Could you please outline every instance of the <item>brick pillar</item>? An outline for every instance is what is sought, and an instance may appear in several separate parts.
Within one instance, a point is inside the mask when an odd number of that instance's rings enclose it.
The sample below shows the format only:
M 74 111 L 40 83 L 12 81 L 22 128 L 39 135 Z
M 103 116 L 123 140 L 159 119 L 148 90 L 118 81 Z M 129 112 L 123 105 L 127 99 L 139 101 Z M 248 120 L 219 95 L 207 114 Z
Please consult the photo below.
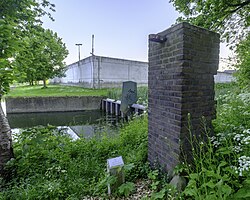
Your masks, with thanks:
M 219 45 L 220 43 L 219 34 L 189 24 L 184 22 L 176 25 L 158 34 L 149 36 L 149 70 L 148 74 L 149 100 L 149 117 L 148 154 L 148 158 L 151 164 L 155 162 L 168 171 L 173 169 L 181 160 L 183 151 L 187 153 L 186 155 L 190 157 L 190 145 L 188 141 L 189 136 L 187 114 L 191 113 L 192 134 L 198 135 L 202 134 L 201 121 L 201 116 L 205 117 L 209 126 L 211 125 L 211 121 L 215 116 L 214 87 L 214 76 L 217 72 L 219 60 Z

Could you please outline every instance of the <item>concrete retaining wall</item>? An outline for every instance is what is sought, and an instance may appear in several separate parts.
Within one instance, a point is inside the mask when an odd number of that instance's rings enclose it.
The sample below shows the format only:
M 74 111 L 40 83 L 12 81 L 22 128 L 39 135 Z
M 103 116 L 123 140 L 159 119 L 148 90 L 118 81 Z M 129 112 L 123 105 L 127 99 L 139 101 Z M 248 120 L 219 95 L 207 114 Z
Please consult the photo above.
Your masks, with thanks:
M 85 97 L 33 97 L 25 98 L 21 97 L 15 98 L 6 98 L 6 108 L 7 114 L 10 113 L 22 113 L 43 112 L 59 112 L 72 111 L 93 110 L 100 109 L 100 105 L 101 101 L 104 97 L 83 96 Z

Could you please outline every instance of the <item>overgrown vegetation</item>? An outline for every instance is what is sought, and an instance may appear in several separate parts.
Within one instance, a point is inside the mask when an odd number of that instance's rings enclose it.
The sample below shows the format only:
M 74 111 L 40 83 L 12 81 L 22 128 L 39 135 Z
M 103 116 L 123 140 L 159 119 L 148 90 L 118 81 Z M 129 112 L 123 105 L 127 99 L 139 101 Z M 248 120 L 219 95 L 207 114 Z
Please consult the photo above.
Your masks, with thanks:
M 106 137 L 104 132 L 102 139 L 95 138 L 87 139 L 82 138 L 78 140 L 74 141 L 66 134 L 62 131 L 59 131 L 53 127 L 38 127 L 25 130 L 15 138 L 14 146 L 15 158 L 8 162 L 7 168 L 11 173 L 8 181 L 1 180 L 1 188 L 0 199 L 83 199 L 85 195 L 98 196 L 105 196 L 107 193 L 107 183 L 112 182 L 112 177 L 107 176 L 106 171 L 106 165 L 107 159 L 121 155 L 126 163 L 126 181 L 128 182 L 119 189 L 119 193 L 124 195 L 128 193 L 128 188 L 133 186 L 132 182 L 138 178 L 145 176 L 148 169 L 146 162 L 147 158 L 147 117 L 141 116 L 122 128 L 120 134 L 115 137 L 111 138 Z
M 191 197 L 195 199 L 250 199 L 250 175 L 249 175 L 250 159 L 250 91 L 243 90 L 236 92 L 232 92 L 229 84 L 228 91 L 222 94 L 217 97 L 218 106 L 217 109 L 217 118 L 214 122 L 215 131 L 215 135 L 211 137 L 207 144 L 198 144 L 200 149 L 192 151 L 195 158 L 195 169 L 189 170 L 188 175 L 189 182 L 183 194 L 186 198 Z M 186 165 L 185 169 L 189 169 Z M 196 153 L 201 151 L 201 154 Z
M 209 138 L 207 142 L 202 142 L 196 138 L 192 138 L 194 162 L 193 167 L 185 162 L 176 167 L 175 173 L 185 177 L 187 185 L 184 191 L 180 192 L 170 184 L 167 176 L 158 169 L 151 171 L 147 162 L 147 116 L 140 116 L 122 127 L 120 134 L 112 138 L 108 138 L 106 134 L 102 133 L 102 138 L 82 139 L 74 141 L 67 136 L 63 131 L 59 131 L 52 127 L 38 127 L 24 130 L 22 134 L 16 137 L 14 144 L 14 150 L 16 157 L 7 163 L 7 168 L 10 173 L 8 180 L 1 179 L 1 199 L 82 199 L 87 196 L 95 196 L 107 198 L 107 184 L 116 182 L 114 178 L 106 174 L 106 159 L 122 155 L 125 161 L 126 181 L 113 195 L 118 196 L 129 196 L 135 190 L 135 184 L 138 179 L 148 179 L 149 188 L 152 192 L 148 195 L 144 195 L 143 199 L 237 199 L 250 199 L 250 193 L 250 122 L 250 90 L 243 90 L 235 83 L 228 84 L 216 84 L 217 116 L 213 123 L 215 131 L 214 136 Z M 206 122 L 202 120 L 205 133 L 210 137 L 210 130 L 206 128 Z

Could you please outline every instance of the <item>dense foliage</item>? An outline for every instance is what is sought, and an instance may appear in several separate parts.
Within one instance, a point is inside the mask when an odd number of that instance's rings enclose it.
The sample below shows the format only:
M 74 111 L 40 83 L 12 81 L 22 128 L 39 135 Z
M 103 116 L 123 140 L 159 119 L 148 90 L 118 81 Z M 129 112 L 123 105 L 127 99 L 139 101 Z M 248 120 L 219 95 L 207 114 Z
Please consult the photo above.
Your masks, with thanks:
M 63 62 L 68 54 L 66 47 L 61 38 L 59 38 L 57 34 L 47 28 L 46 30 L 41 27 L 37 27 L 36 29 L 31 30 L 27 37 L 23 37 L 24 44 L 23 48 L 19 50 L 16 54 L 14 63 L 16 68 L 16 80 L 19 82 L 29 82 L 32 86 L 34 81 L 43 80 L 44 86 L 46 88 L 46 80 L 56 77 L 62 77 L 66 69 L 66 64 Z
M 249 34 L 250 20 L 250 0 L 186 0 L 170 0 L 173 4 L 177 11 L 183 15 L 176 20 L 179 21 L 186 21 L 198 26 L 220 33 L 222 41 L 227 43 L 235 52 L 237 63 L 236 61 L 237 77 L 238 81 L 244 86 L 249 85 L 250 75 L 250 65 L 249 50 L 250 38 Z M 235 63 L 232 62 L 232 67 Z
M 147 117 L 141 118 L 137 118 L 122 128 L 120 134 L 113 138 L 107 137 L 102 133 L 102 137 L 87 139 L 82 138 L 74 141 L 62 131 L 58 131 L 53 127 L 44 128 L 40 127 L 24 130 L 20 135 L 16 137 L 14 144 L 14 149 L 16 157 L 9 162 L 7 166 L 12 173 L 11 182 L 1 182 L 1 188 L 0 199 L 82 199 L 87 195 L 101 196 L 107 194 L 107 183 L 111 180 L 106 173 L 106 165 L 107 159 L 118 156 L 122 156 L 127 167 L 126 181 L 132 181 L 146 174 L 148 167 L 146 163 L 147 157 Z
M 247 35 L 249 31 L 250 19 L 250 1 L 248 0 L 195 0 L 170 0 L 173 4 L 177 11 L 178 11 L 184 15 L 177 20 L 182 21 L 187 21 L 199 26 L 218 32 L 222 35 L 224 40 L 229 43 L 236 43 Z
M 193 152 L 195 158 L 195 167 L 192 169 L 185 167 L 188 172 L 188 176 L 189 182 L 182 195 L 184 194 L 185 198 L 202 199 L 250 199 L 250 177 L 249 173 L 250 165 L 250 91 L 239 91 L 234 93 L 233 94 L 228 86 L 226 93 L 217 97 L 217 118 L 214 122 L 215 131 L 215 135 L 211 137 L 207 144 L 200 143 L 197 150 L 196 148 Z
M 12 62 L 17 52 L 25 47 L 24 43 L 23 36 L 27 35 L 31 30 L 37 27 L 41 26 L 40 18 L 45 15 L 52 16 L 45 10 L 48 9 L 54 11 L 54 6 L 56 5 L 50 3 L 46 0 L 39 1 L 35 0 L 18 0 L 20 1 L 12 0 L 1 0 L 0 3 L 0 65 L 0 96 L 8 92 L 9 88 L 9 84 L 13 81 L 13 67 Z

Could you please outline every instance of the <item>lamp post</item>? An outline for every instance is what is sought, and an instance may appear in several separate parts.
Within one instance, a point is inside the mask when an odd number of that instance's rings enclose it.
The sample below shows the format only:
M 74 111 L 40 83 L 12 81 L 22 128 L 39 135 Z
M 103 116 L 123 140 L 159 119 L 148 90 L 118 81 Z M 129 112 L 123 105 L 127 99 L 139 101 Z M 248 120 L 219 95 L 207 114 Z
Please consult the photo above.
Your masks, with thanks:
M 78 46 L 79 59 L 79 63 L 80 61 L 80 46 L 82 46 L 82 44 L 80 43 L 78 43 L 74 45 Z

